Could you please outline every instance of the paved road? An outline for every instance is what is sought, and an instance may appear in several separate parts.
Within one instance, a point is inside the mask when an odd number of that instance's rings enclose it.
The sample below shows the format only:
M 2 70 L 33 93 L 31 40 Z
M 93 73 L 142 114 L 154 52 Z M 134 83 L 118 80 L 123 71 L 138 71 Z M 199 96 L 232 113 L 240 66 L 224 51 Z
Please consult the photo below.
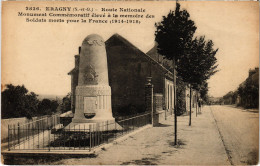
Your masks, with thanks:
M 259 112 L 252 112 L 241 109 L 236 108 L 229 106 L 211 106 L 210 108 L 217 124 L 221 137 L 227 153 L 232 164 L 236 165 L 247 164 L 255 164 L 258 162 L 258 158 L 259 152 L 258 154 L 259 134 Z

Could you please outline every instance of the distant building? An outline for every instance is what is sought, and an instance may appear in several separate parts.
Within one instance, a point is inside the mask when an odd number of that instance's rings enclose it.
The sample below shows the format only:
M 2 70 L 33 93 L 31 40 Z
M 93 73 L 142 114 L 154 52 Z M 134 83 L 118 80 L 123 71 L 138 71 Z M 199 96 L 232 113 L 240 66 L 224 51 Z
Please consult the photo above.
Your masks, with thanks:
M 259 104 L 259 68 L 257 67 L 254 69 L 250 69 L 249 72 L 248 78 L 242 83 L 240 84 L 238 90 L 235 92 L 237 93 L 236 100 L 236 104 L 247 108 L 258 108 Z
M 259 68 L 257 67 L 254 69 L 250 69 L 249 72 L 248 78 L 243 82 L 240 84 L 237 90 L 233 92 L 231 91 L 222 97 L 222 100 L 223 104 L 229 105 L 236 104 L 236 105 L 248 108 L 258 108 L 259 102 Z
M 220 104 L 220 105 L 224 104 L 223 101 L 222 97 L 216 97 L 210 96 L 209 99 L 209 104 L 211 105 Z
M 257 66 L 255 69 L 251 69 L 249 70 L 249 74 L 246 80 L 239 85 L 241 87 L 245 87 L 246 83 L 246 81 L 250 81 L 253 85 L 259 85 L 259 69 Z

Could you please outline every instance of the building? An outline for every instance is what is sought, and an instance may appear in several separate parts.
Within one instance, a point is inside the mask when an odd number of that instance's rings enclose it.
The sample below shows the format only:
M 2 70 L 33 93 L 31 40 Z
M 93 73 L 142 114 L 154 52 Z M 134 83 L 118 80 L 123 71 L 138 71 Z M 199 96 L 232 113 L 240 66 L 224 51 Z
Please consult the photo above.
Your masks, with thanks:
M 257 66 L 255 69 L 251 69 L 249 70 L 249 74 L 246 80 L 241 83 L 236 91 L 231 91 L 224 95 L 221 100 L 223 104 L 230 105 L 234 104 L 238 106 L 241 106 L 247 108 L 258 108 L 259 104 L 259 69 Z
M 243 82 L 240 84 L 238 90 L 234 93 L 236 93 L 236 98 L 235 103 L 231 103 L 237 105 L 242 106 L 246 108 L 258 108 L 259 106 L 259 68 L 257 67 L 254 69 L 250 69 L 249 72 L 248 78 Z
M 173 89 L 173 74 L 160 63 L 155 60 L 140 50 L 135 46 L 127 40 L 118 34 L 114 34 L 105 42 L 107 55 L 109 84 L 111 86 L 112 98 L 112 107 L 113 115 L 116 116 L 127 115 L 145 111 L 145 89 L 146 77 L 152 77 L 153 93 L 158 93 L 163 95 L 162 107 L 170 113 L 173 109 L 174 96 Z M 79 64 L 80 60 L 79 56 L 81 49 L 79 46 L 79 54 L 75 56 L 75 67 L 68 73 L 71 77 L 72 111 L 75 112 L 75 89 L 78 84 Z
M 150 56 L 153 60 L 157 61 L 157 62 L 166 68 L 171 71 L 173 70 L 173 63 L 172 61 L 165 58 L 157 52 L 157 43 L 155 43 L 154 47 L 147 52 L 146 54 Z M 186 84 L 184 89 L 185 89 L 184 95 L 182 100 L 183 100 L 185 104 L 184 105 L 186 112 L 190 110 L 190 89 L 188 85 L 189 84 L 183 83 Z M 191 103 L 193 109 L 196 105 L 195 104 L 197 99 L 196 96 L 199 95 L 198 92 L 193 89 L 191 89 L 192 97 Z M 178 79 L 180 78 L 176 78 L 178 83 Z M 178 85 L 180 86 L 182 85 Z M 180 88 L 182 87 L 178 87 Z M 179 95 L 178 97 L 180 97 Z

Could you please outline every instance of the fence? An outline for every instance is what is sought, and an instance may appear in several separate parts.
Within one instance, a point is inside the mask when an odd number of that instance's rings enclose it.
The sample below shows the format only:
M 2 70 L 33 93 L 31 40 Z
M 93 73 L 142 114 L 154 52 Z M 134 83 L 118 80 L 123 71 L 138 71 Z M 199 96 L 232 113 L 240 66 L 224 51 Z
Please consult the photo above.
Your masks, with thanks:
M 24 143 L 27 141 L 31 139 L 34 140 L 34 139 L 37 135 L 39 140 L 39 134 L 40 134 L 46 130 L 57 127 L 57 124 L 58 126 L 60 122 L 60 118 L 59 115 L 55 115 L 53 116 L 47 117 L 37 120 L 24 124 L 21 125 L 20 123 L 11 125 L 8 125 L 8 149 L 14 148 L 15 150 L 15 146 L 20 146 L 18 145 Z
M 20 124 L 28 124 L 35 121 L 43 119 L 47 117 L 55 116 L 57 115 L 43 115 L 45 116 L 33 117 L 31 118 L 33 119 L 28 119 L 25 117 L 17 118 L 1 119 L 1 141 L 2 145 L 3 143 L 5 144 L 6 142 L 6 147 L 7 149 L 8 137 L 8 126 L 11 127 L 16 126 L 17 128 L 18 124 L 17 126 L 18 122 Z
M 151 123 L 151 112 L 147 113 L 139 114 L 138 115 L 126 117 L 120 119 L 116 119 L 116 121 L 107 121 L 99 123 L 92 124 L 88 124 L 68 125 L 67 127 L 63 127 L 60 123 L 59 116 L 51 120 L 40 121 L 36 123 L 32 124 L 26 124 L 15 127 L 8 127 L 8 150 L 44 150 L 48 151 L 55 150 L 87 150 L 91 151 L 91 149 L 101 145 L 112 141 L 119 137 L 124 135 L 134 130 L 147 124 Z

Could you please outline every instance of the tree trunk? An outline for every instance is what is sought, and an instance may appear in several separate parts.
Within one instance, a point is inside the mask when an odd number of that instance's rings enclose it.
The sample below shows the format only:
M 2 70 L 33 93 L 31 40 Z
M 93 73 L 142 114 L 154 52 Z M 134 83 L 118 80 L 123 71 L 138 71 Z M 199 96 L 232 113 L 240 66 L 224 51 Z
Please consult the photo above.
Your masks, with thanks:
M 176 100 L 176 96 L 177 98 L 176 93 L 176 87 L 177 89 L 176 84 L 176 79 L 175 64 L 175 57 L 173 60 L 173 66 L 174 64 L 173 71 L 173 80 L 174 84 L 173 82 L 174 88 L 174 117 L 175 131 L 174 130 L 175 134 L 175 139 L 174 143 L 175 145 L 179 144 L 177 142 L 177 113 Z
M 191 105 L 192 101 L 191 103 L 192 99 L 191 86 L 190 87 L 190 113 L 189 126 L 191 126 Z
M 196 116 L 197 118 L 198 105 L 198 95 L 196 91 Z

